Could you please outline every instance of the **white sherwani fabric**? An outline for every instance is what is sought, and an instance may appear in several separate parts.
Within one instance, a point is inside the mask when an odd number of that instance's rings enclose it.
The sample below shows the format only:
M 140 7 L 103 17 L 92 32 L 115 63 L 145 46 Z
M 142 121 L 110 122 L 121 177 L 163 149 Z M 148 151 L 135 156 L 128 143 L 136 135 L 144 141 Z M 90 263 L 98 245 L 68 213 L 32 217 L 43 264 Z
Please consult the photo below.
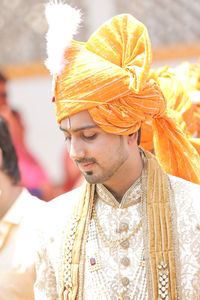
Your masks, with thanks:
M 148 297 L 145 267 L 141 263 L 145 258 L 143 254 L 143 236 L 141 227 L 137 233 L 129 238 L 127 243 L 122 248 L 122 244 L 115 248 L 107 247 L 100 236 L 93 219 L 90 223 L 88 239 L 86 245 L 85 259 L 79 263 L 84 264 L 83 285 L 83 291 L 79 291 L 78 299 L 87 300 L 99 300 L 108 299 L 115 300 L 122 299 L 126 300 L 133 299 L 146 300 Z M 177 226 L 177 235 L 175 238 L 179 245 L 180 269 L 180 280 L 182 295 L 181 300 L 196 300 L 200 299 L 200 186 L 176 177 L 169 176 L 174 193 L 175 199 L 175 210 Z M 35 285 L 35 300 L 52 300 L 59 299 L 58 282 L 61 259 L 61 242 L 62 236 L 74 207 L 78 200 L 81 192 L 81 187 L 69 193 L 65 194 L 50 202 L 46 214 L 47 222 L 43 224 L 43 228 L 38 228 L 41 239 L 38 250 L 37 273 L 37 279 Z M 123 198 L 120 205 L 113 196 L 104 186 L 99 184 L 96 186 L 95 203 L 95 209 L 102 229 L 106 236 L 112 241 L 125 237 L 133 232 L 135 228 L 141 220 L 141 201 L 140 203 L 141 184 L 139 178 L 126 193 Z M 91 258 L 96 260 L 100 259 L 99 269 L 95 271 L 91 269 Z

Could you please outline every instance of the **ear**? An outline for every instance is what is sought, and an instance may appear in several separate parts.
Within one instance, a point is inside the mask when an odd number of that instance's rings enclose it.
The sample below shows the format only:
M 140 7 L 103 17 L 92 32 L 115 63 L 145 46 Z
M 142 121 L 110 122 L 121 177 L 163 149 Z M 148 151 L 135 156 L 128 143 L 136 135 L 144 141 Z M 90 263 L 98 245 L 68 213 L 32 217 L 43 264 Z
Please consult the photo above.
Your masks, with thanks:
M 3 165 L 3 152 L 1 148 L 0 149 L 0 169 L 2 169 Z
M 138 131 L 134 133 L 128 135 L 128 143 L 129 145 L 136 144 L 137 144 L 138 135 Z

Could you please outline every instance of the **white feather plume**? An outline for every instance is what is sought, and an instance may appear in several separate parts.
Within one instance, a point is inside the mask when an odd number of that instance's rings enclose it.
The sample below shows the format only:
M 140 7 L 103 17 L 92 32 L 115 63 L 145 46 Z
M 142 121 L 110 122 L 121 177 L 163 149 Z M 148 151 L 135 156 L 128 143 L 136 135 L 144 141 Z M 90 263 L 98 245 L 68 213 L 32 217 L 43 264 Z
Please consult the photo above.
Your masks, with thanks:
M 46 37 L 47 41 L 47 53 L 48 57 L 45 63 L 46 66 L 54 77 L 58 76 L 64 68 L 65 64 L 64 54 L 66 50 L 70 45 L 71 41 L 73 37 L 77 32 L 78 27 L 81 21 L 81 15 L 80 11 L 74 8 L 67 4 L 60 1 L 55 0 L 50 2 L 46 4 L 45 13 L 46 17 L 49 27 Z

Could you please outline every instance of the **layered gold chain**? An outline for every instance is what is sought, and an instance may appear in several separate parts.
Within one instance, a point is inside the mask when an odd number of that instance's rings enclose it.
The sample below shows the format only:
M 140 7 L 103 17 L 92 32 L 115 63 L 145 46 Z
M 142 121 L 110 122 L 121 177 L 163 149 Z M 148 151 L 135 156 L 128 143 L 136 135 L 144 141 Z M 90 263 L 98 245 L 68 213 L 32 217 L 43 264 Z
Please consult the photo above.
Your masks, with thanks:
M 96 227 L 101 238 L 105 245 L 110 248 L 116 248 L 125 241 L 129 239 L 136 234 L 139 230 L 142 224 L 142 219 L 133 231 L 127 236 L 123 237 L 119 239 L 114 240 L 114 241 L 108 238 L 103 231 L 102 227 L 101 226 L 94 207 L 93 205 L 92 212 L 92 216 L 94 220 Z

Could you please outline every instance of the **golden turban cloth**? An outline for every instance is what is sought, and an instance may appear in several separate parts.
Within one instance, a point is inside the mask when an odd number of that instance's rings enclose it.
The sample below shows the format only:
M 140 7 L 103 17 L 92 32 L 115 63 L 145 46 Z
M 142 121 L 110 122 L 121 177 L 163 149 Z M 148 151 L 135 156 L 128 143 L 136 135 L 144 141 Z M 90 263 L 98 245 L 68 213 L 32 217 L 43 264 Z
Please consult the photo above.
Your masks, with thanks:
M 193 105 L 190 95 L 188 93 L 188 89 L 184 87 L 189 85 L 188 84 L 183 87 L 184 80 L 180 80 L 180 78 L 176 74 L 176 68 L 172 69 L 167 66 L 153 70 L 151 70 L 150 75 L 151 78 L 154 78 L 159 85 L 167 101 L 167 114 L 172 116 L 174 120 L 178 123 L 181 129 L 186 135 L 188 140 L 194 147 L 200 156 L 200 138 L 198 138 L 198 122 L 200 122 L 200 118 L 198 115 L 198 105 Z M 141 127 L 142 128 L 141 141 L 140 143 L 143 148 L 152 152 L 154 152 L 153 133 L 152 122 L 144 122 Z
M 190 110 L 188 110 L 184 117 L 185 121 L 187 124 L 189 131 L 193 137 L 195 137 L 200 138 L 200 63 L 196 63 L 192 64 L 185 62 L 173 69 L 173 71 L 178 77 L 182 83 L 183 87 L 187 91 L 191 101 L 191 106 Z
M 179 124 L 181 130 L 187 133 L 187 127 L 184 116 L 188 116 L 191 112 L 191 107 L 192 105 L 187 93 L 183 88 L 181 82 L 175 74 L 170 70 L 168 66 L 165 66 L 160 68 L 156 69 L 150 71 L 150 78 L 153 78 L 157 82 L 161 89 L 164 95 L 167 102 L 167 109 L 166 113 L 173 115 L 173 117 Z M 145 149 L 153 152 L 154 150 L 153 137 L 153 133 L 152 122 L 147 121 L 142 124 L 142 129 L 141 140 L 140 145 Z
M 196 151 L 175 121 L 168 113 L 166 99 L 157 82 L 149 76 L 152 52 L 150 41 L 146 27 L 141 23 L 130 15 L 126 14 L 122 14 L 113 18 L 101 26 L 89 39 L 86 43 L 72 41 L 70 46 L 65 53 L 65 68 L 60 75 L 56 77 L 55 92 L 55 100 L 57 120 L 60 123 L 62 119 L 84 110 L 88 110 L 93 119 L 104 131 L 115 134 L 126 135 L 136 132 L 141 126 L 142 122 L 149 121 L 153 122 L 154 138 L 154 147 L 157 158 L 166 172 L 200 184 L 200 158 Z
M 187 91 L 198 90 L 200 90 L 200 63 L 194 63 L 184 62 L 172 69 L 172 72 L 176 74 L 182 83 L 184 87 Z
M 185 110 L 183 117 L 184 121 L 185 121 L 187 130 L 190 135 L 189 139 L 192 144 L 196 149 L 199 154 L 200 154 L 200 63 L 194 63 L 184 62 L 172 70 L 180 80 L 184 88 L 184 89 L 188 94 L 190 101 L 190 106 L 189 108 Z

